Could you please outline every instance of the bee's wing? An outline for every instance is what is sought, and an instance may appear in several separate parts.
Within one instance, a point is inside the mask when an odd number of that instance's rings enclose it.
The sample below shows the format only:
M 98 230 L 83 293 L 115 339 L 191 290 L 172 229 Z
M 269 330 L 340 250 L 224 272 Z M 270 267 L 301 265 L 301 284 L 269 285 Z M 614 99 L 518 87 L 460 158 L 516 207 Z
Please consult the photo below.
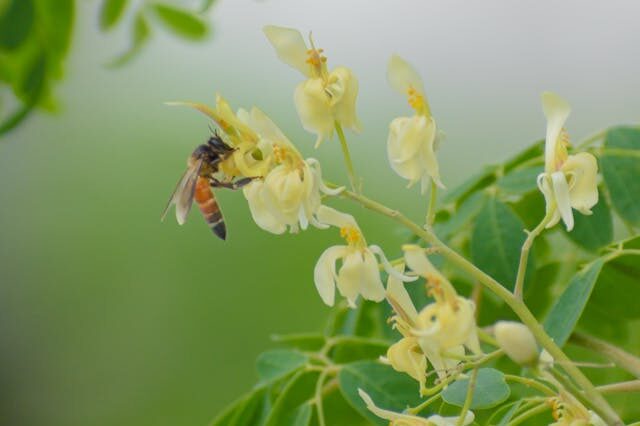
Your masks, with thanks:
M 177 220 L 180 225 L 184 224 L 192 204 L 195 190 L 195 185 L 202 166 L 202 159 L 201 159 L 192 166 L 188 168 L 176 186 L 161 216 L 162 221 L 165 217 L 172 204 L 176 204 L 176 216 Z

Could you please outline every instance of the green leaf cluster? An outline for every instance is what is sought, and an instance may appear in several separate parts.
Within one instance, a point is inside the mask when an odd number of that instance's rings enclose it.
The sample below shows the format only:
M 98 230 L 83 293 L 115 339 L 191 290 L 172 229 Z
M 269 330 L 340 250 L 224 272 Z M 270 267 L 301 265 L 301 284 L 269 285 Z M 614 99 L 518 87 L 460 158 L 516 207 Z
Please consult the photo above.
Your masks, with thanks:
M 120 66 L 132 60 L 141 50 L 151 38 L 153 33 L 151 24 L 156 23 L 172 34 L 183 39 L 193 41 L 200 41 L 206 39 L 211 34 L 211 24 L 205 19 L 204 15 L 215 2 L 214 0 L 205 0 L 198 11 L 193 11 L 183 7 L 179 7 L 165 2 L 147 2 L 135 8 L 131 4 L 131 0 L 103 0 L 99 15 L 99 26 L 102 31 L 109 31 L 113 29 L 127 16 L 129 9 L 131 9 L 131 41 L 128 49 L 113 60 L 110 66 Z
M 4 111 L 0 103 L 0 136 L 18 125 L 36 108 L 52 111 L 56 106 L 53 95 L 53 87 L 64 75 L 63 63 L 69 49 L 75 12 L 73 0 L 9 0 L 0 10 L 0 83 L 9 87 L 15 98 L 15 106 Z

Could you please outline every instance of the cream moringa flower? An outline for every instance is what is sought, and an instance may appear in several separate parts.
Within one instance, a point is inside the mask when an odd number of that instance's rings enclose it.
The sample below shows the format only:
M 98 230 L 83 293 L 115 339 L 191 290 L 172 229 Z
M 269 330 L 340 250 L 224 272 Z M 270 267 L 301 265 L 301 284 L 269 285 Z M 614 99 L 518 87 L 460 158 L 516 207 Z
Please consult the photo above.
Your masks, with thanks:
M 433 415 L 427 418 L 409 414 L 399 413 L 377 407 L 369 395 L 363 389 L 358 389 L 358 393 L 367 406 L 368 410 L 377 416 L 390 422 L 390 426 L 457 426 L 460 416 L 448 417 L 443 417 L 439 415 Z M 472 411 L 467 411 L 462 424 L 466 426 L 472 423 L 475 417 Z
M 379 257 L 386 271 L 405 281 L 412 281 L 417 277 L 409 277 L 401 274 L 393 268 L 386 258 L 381 248 L 376 245 L 367 245 L 363 235 L 355 220 L 351 215 L 339 212 L 327 206 L 320 206 L 317 213 L 317 219 L 322 223 L 340 228 L 340 234 L 348 244 L 329 247 L 319 258 L 314 270 L 314 279 L 316 287 L 323 301 L 329 306 L 333 306 L 335 298 L 335 287 L 339 289 L 340 294 L 346 298 L 350 307 L 355 308 L 357 298 L 361 295 L 364 299 L 379 302 L 385 298 L 385 290 L 380 277 L 380 273 L 375 255 Z M 336 274 L 336 260 L 342 260 L 342 265 Z
M 435 302 L 424 307 L 419 313 L 411 332 L 417 338 L 423 352 L 434 367 L 440 378 L 445 378 L 452 366 L 457 364 L 456 358 L 464 354 L 464 347 L 468 348 L 474 354 L 482 354 L 478 339 L 474 314 L 475 306 L 473 302 L 458 295 L 452 285 L 430 262 L 421 247 L 414 245 L 403 246 L 406 264 L 416 273 L 426 279 Z
M 420 387 L 419 390 L 421 395 L 426 393 L 426 380 L 427 360 L 420 346 L 418 339 L 410 333 L 412 328 L 416 326 L 418 314 L 402 281 L 393 275 L 389 275 L 387 283 L 387 300 L 394 309 L 397 315 L 392 318 L 395 328 L 402 334 L 403 338 L 389 347 L 384 361 L 389 363 L 396 371 L 406 373 L 417 381 Z M 397 270 L 402 274 L 404 271 L 404 264 Z
M 281 234 L 288 229 L 292 232 L 296 232 L 300 229 L 306 229 L 310 223 L 319 228 L 327 228 L 316 219 L 316 213 L 321 204 L 321 193 L 336 195 L 343 189 L 330 190 L 323 183 L 320 165 L 314 158 L 304 160 L 295 147 L 272 121 L 258 109 L 254 108 L 250 114 L 242 110 L 238 115 L 255 131 L 259 138 L 258 146 L 262 147 L 262 164 L 273 166 L 262 180 L 255 180 L 243 188 L 243 192 L 248 202 L 252 216 L 260 228 L 276 234 Z
M 606 426 L 605 422 L 595 413 L 587 408 L 568 392 L 562 389 L 558 396 L 550 400 L 550 404 L 552 408 L 552 416 L 556 421 L 548 426 Z
M 444 187 L 440 179 L 438 163 L 435 154 L 439 137 L 437 126 L 431 114 L 421 78 L 411 65 L 395 54 L 390 60 L 388 66 L 388 79 L 392 88 L 400 93 L 408 96 L 410 106 L 416 111 L 412 117 L 398 117 L 391 122 L 387 145 L 388 156 L 392 168 L 400 176 L 409 180 L 409 187 L 419 181 L 421 182 L 421 189 L 424 193 L 431 178 L 439 187 Z
M 345 67 L 337 67 L 329 73 L 322 49 L 316 49 L 310 36 L 311 48 L 308 48 L 300 32 L 294 29 L 275 26 L 264 26 L 264 32 L 268 39 L 275 49 L 278 56 L 282 61 L 301 72 L 307 79 L 298 85 L 295 90 L 294 99 L 299 118 L 306 130 L 317 135 L 316 147 L 325 139 L 332 137 L 336 122 L 357 132 L 361 128 L 356 114 L 355 107 L 358 90 L 358 82 L 351 70 Z
M 538 176 L 538 185 L 545 197 L 547 213 L 553 210 L 551 221 L 547 224 L 547 228 L 554 226 L 562 219 L 568 231 L 572 230 L 574 223 L 572 208 L 577 210 L 586 215 L 591 215 L 591 208 L 598 202 L 597 177 L 597 160 L 592 154 L 583 152 L 573 155 L 567 154 L 568 138 L 563 126 L 570 113 L 570 107 L 568 103 L 557 95 L 546 91 L 542 96 L 543 110 L 547 120 L 547 126 L 545 148 L 545 171 Z

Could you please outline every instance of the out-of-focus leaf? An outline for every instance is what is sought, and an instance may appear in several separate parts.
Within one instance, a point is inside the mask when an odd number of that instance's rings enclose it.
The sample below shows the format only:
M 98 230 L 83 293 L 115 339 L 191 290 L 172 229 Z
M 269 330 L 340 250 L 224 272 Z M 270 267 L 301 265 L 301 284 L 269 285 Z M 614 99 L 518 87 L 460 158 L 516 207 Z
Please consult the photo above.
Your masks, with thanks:
M 21 85 L 21 90 L 20 90 L 23 100 L 27 103 L 36 104 L 41 95 L 44 88 L 47 69 L 47 60 L 44 55 L 40 55 L 34 60 L 27 73 Z
M 604 263 L 603 259 L 598 259 L 587 266 L 584 270 L 580 271 L 572 278 L 567 287 L 558 299 L 547 316 L 543 326 L 549 335 L 559 346 L 563 346 L 574 329 L 591 295 L 594 286 L 602 269 Z
M 544 140 L 538 140 L 533 144 L 511 158 L 504 163 L 504 172 L 508 173 L 512 170 L 522 165 L 526 162 L 529 164 L 533 160 L 537 158 L 542 162 L 543 158 L 542 157 L 544 153 Z
M 203 0 L 203 3 L 200 10 L 201 12 L 202 13 L 203 13 L 209 10 L 217 1 L 218 0 Z
M 364 417 L 373 423 L 382 426 L 389 422 L 382 420 L 369 411 L 358 393 L 359 388 L 364 390 L 378 406 L 389 410 L 401 412 L 408 406 L 414 406 L 421 402 L 417 382 L 407 375 L 402 373 L 398 373 L 389 366 L 369 361 L 363 361 L 345 365 L 339 373 L 340 388 L 346 400 Z
M 545 202 L 542 193 L 538 191 L 533 191 L 526 194 L 516 202 L 511 205 L 518 216 L 525 224 L 528 229 L 532 229 L 539 224 L 545 214 Z
M 567 232 L 565 227 L 562 228 L 570 239 L 587 250 L 595 251 L 609 244 L 613 241 L 613 222 L 611 212 L 606 200 L 601 196 L 599 201 L 592 209 L 593 215 L 584 215 L 577 212 L 573 215 L 575 223 L 574 228 L 571 232 Z
M 522 402 L 518 401 L 518 402 L 514 403 L 505 414 L 501 419 L 499 424 L 496 426 L 507 426 L 509 422 L 513 417 L 520 406 Z
M 308 422 L 305 405 L 308 405 L 307 401 L 313 397 L 319 376 L 319 372 L 300 372 L 293 376 L 286 386 L 278 396 L 265 422 L 265 426 L 306 426 Z
M 48 73 L 52 78 L 59 79 L 63 77 L 63 60 L 68 52 L 72 37 L 74 20 L 74 0 L 35 0 L 38 11 L 38 33 L 41 34 L 43 44 L 46 48 Z
M 33 0 L 11 0 L 3 11 L 0 17 L 0 49 L 13 50 L 20 46 L 28 37 L 33 27 L 35 14 Z
M 361 426 L 371 426 L 371 423 L 361 416 L 345 399 L 343 395 L 340 391 L 337 390 L 330 393 L 323 398 L 323 406 L 326 419 L 325 418 L 326 425 Z
M 192 12 L 163 4 L 154 4 L 152 6 L 160 20 L 165 26 L 168 29 L 178 36 L 194 40 L 204 39 L 208 32 L 208 27 L 205 21 Z
M 619 127 L 608 131 L 604 145 L 604 151 L 600 160 L 604 181 L 608 188 L 613 206 L 621 217 L 632 224 L 640 224 L 640 177 L 640 130 L 636 128 L 624 127 Z
M 113 67 L 118 67 L 123 65 L 133 59 L 148 40 L 151 34 L 151 30 L 144 14 L 140 11 L 136 16 L 134 21 L 131 44 L 128 50 L 119 56 L 108 65 Z
M 482 368 L 478 370 L 475 390 L 473 396 L 470 409 L 485 409 L 493 407 L 506 400 L 510 394 L 510 388 L 506 383 L 502 372 L 492 368 Z M 465 401 L 469 384 L 469 378 L 457 380 L 448 386 L 442 393 L 443 400 L 449 404 L 462 407 Z
M 263 353 L 258 357 L 256 365 L 259 377 L 263 383 L 269 383 L 275 381 L 288 375 L 303 367 L 309 361 L 308 357 L 300 352 L 291 350 L 272 350 Z
M 354 336 L 341 339 L 334 347 L 331 354 L 332 359 L 339 364 L 352 362 L 367 359 L 375 360 L 386 353 L 389 344 L 390 343 L 382 340 L 375 340 Z
M 479 191 L 471 195 L 460 204 L 455 213 L 452 214 L 447 221 L 441 223 L 437 223 L 435 227 L 436 233 L 442 238 L 447 239 L 449 236 L 454 235 L 465 226 L 470 225 L 481 210 L 486 200 L 486 195 Z
M 318 351 L 324 346 L 326 339 L 324 335 L 317 333 L 299 333 L 295 334 L 277 335 L 272 335 L 271 340 L 280 345 L 305 351 Z
M 127 5 L 128 0 L 103 0 L 102 6 L 100 12 L 99 18 L 99 22 L 101 30 L 106 31 L 114 27 L 118 23 L 120 19 L 123 15 Z
M 517 273 L 521 247 L 525 240 L 524 225 L 517 215 L 506 205 L 494 198 L 490 198 L 478 216 L 471 240 L 471 256 L 475 264 L 509 289 L 513 288 Z M 535 270 L 535 259 L 533 251 L 529 256 L 527 276 Z
M 543 170 L 543 166 L 535 166 L 522 169 L 516 170 L 501 177 L 496 183 L 497 187 L 506 193 L 520 195 L 537 189 L 537 177 Z
M 475 174 L 456 187 L 446 192 L 442 200 L 445 205 L 452 203 L 457 203 L 461 202 L 473 192 L 486 187 L 495 181 L 495 172 L 498 166 L 486 166 L 483 170 Z
M 267 397 L 267 387 L 259 387 L 235 402 L 212 421 L 211 426 L 254 426 L 259 424 L 259 419 L 263 418 L 266 412 L 269 408 Z

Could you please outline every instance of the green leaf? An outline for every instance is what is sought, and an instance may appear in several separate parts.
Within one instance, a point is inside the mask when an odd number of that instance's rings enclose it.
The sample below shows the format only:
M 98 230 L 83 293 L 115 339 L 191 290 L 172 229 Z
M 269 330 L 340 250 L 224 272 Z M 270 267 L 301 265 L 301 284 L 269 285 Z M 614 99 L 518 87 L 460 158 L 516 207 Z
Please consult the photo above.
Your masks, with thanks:
M 209 10 L 217 1 L 218 0 L 203 0 L 203 3 L 200 9 L 200 12 L 203 13 Z
M 301 371 L 292 377 L 280 394 L 275 402 L 271 411 L 265 422 L 265 426 L 300 426 L 308 424 L 308 420 L 306 417 L 306 412 L 309 399 L 313 398 L 319 374 L 318 372 L 305 372 Z M 306 419 L 307 423 L 303 423 Z
M 492 368 L 483 368 L 478 370 L 476 385 L 470 408 L 473 409 L 484 409 L 491 408 L 505 401 L 510 396 L 510 389 L 505 380 L 502 372 Z M 449 404 L 461 407 L 463 406 L 466 398 L 469 382 L 469 378 L 457 380 L 448 386 L 442 393 L 443 400 Z
M 199 17 L 193 13 L 186 10 L 163 4 L 154 4 L 152 6 L 161 22 L 171 31 L 175 34 L 182 37 L 194 40 L 200 40 L 207 36 L 208 30 L 207 24 Z
M 501 419 L 499 424 L 496 426 L 507 426 L 509 422 L 513 417 L 518 409 L 522 403 L 522 401 L 516 401 L 511 407 L 505 414 Z
M 443 204 L 458 203 L 462 201 L 473 192 L 477 191 L 489 185 L 495 181 L 495 172 L 498 167 L 496 166 L 486 166 L 483 170 L 473 175 L 455 188 L 446 192 L 442 199 Z
M 272 335 L 271 338 L 275 343 L 286 347 L 295 348 L 304 351 L 318 351 L 324 346 L 326 339 L 324 335 L 317 333 L 293 333 L 295 334 L 277 335 Z
M 615 258 L 604 265 L 592 294 L 587 310 L 597 309 L 614 319 L 623 322 L 640 318 L 640 311 L 637 306 L 640 298 L 640 256 L 632 254 Z M 635 249 L 639 248 L 635 241 L 625 243 L 625 248 Z
M 388 423 L 376 416 L 368 410 L 358 393 L 359 387 L 368 393 L 378 406 L 389 410 L 401 412 L 408 406 L 414 406 L 420 403 L 421 399 L 419 395 L 418 385 L 416 381 L 406 374 L 396 372 L 390 366 L 368 361 L 363 361 L 345 365 L 339 373 L 340 388 L 346 400 L 365 418 L 377 425 L 387 425 Z
M 292 350 L 272 350 L 260 354 L 257 360 L 256 366 L 259 377 L 262 383 L 267 383 L 275 381 L 290 374 L 303 367 L 309 361 L 308 357 L 300 352 Z
M 268 393 L 266 387 L 259 387 L 238 400 L 229 407 L 213 420 L 210 426 L 254 426 L 260 424 L 260 420 L 268 409 L 267 399 Z
M 545 141 L 543 140 L 538 140 L 531 145 L 508 160 L 504 164 L 504 172 L 508 173 L 522 165 L 526 162 L 530 165 L 533 160 L 539 159 L 541 165 L 543 160 Z
M 0 49 L 13 50 L 23 44 L 28 37 L 33 27 L 35 15 L 33 0 L 11 0 L 2 13 L 0 20 Z
M 341 392 L 336 390 L 325 395 L 323 399 L 323 405 L 325 416 L 326 425 L 349 426 L 370 426 L 371 424 L 356 411 L 345 399 Z
M 574 228 L 571 232 L 567 232 L 565 227 L 561 227 L 570 239 L 587 250 L 596 251 L 609 244 L 613 241 L 613 221 L 610 209 L 604 197 L 600 196 L 599 202 L 592 208 L 593 215 L 584 215 L 577 212 L 573 215 L 575 223 Z
M 542 173 L 544 168 L 541 166 L 535 166 L 533 167 L 525 168 L 514 171 L 501 177 L 496 183 L 497 186 L 500 190 L 510 194 L 518 194 L 518 195 L 537 190 L 537 176 Z
M 127 63 L 135 57 L 148 40 L 151 34 L 151 30 L 146 18 L 142 12 L 138 12 L 134 21 L 131 44 L 128 50 L 113 60 L 109 65 L 112 67 L 118 67 Z
M 588 301 L 594 286 L 602 269 L 604 263 L 603 259 L 598 259 L 572 277 L 568 285 L 549 312 L 544 323 L 545 329 L 549 335 L 559 346 L 563 346 L 573 331 Z
M 127 5 L 128 0 L 104 0 L 100 12 L 99 21 L 100 29 L 104 31 L 108 30 L 112 28 L 118 23 L 120 19 L 123 15 Z
M 390 343 L 386 341 L 364 338 L 356 336 L 341 338 L 332 350 L 331 357 L 334 362 L 342 364 L 365 359 L 371 359 L 375 360 L 385 354 Z
M 515 213 L 506 205 L 492 197 L 485 205 L 476 221 L 476 225 L 471 238 L 471 256 L 473 261 L 478 267 L 486 272 L 507 288 L 512 289 L 516 278 L 519 261 L 521 247 L 526 238 L 524 230 L 525 225 Z M 535 259 L 533 251 L 529 256 L 529 261 L 527 270 L 528 274 L 535 270 Z
M 436 233 L 442 238 L 447 239 L 448 237 L 456 234 L 467 225 L 471 224 L 482 208 L 487 198 L 484 193 L 479 191 L 474 193 L 467 198 L 460 204 L 455 213 L 454 212 L 446 222 L 436 224 Z
M 627 150 L 633 153 L 640 153 L 640 129 L 625 127 L 618 127 L 608 131 L 604 145 L 605 149 L 600 160 L 604 181 L 608 188 L 613 206 L 623 219 L 633 224 L 640 224 L 640 187 L 640 156 L 622 155 L 617 150 Z

